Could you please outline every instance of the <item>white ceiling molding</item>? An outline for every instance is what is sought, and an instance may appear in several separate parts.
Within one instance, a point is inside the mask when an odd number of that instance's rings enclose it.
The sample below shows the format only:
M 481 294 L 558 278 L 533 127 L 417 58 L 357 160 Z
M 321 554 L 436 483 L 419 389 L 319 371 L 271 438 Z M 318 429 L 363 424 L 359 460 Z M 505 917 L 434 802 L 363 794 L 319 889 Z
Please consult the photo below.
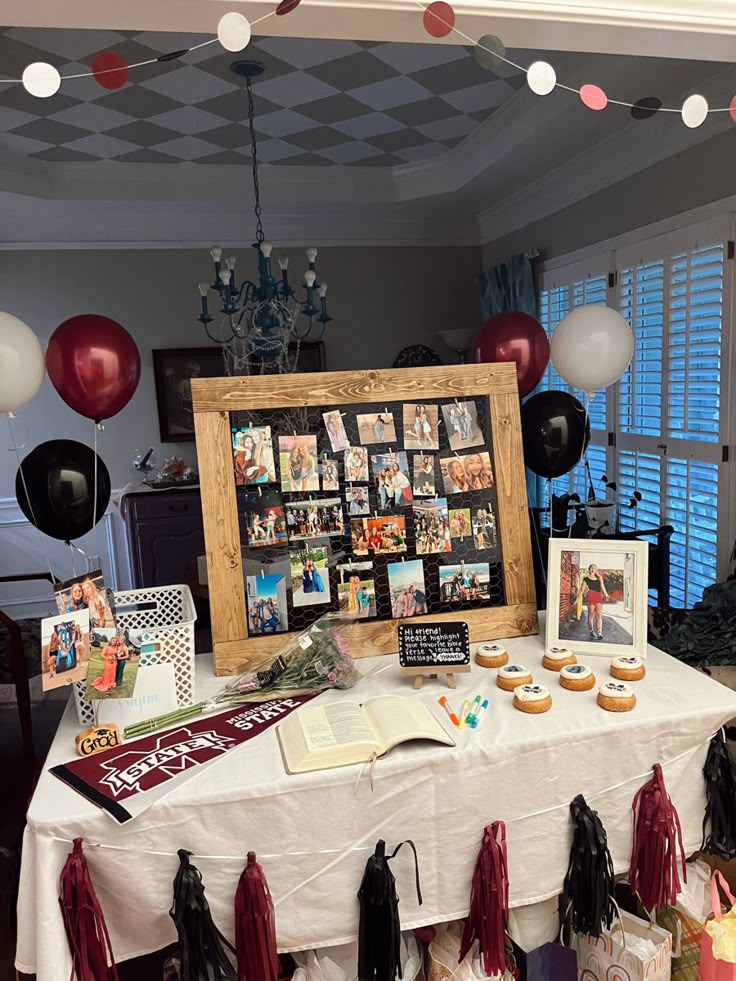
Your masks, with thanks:
M 736 4 L 731 0 L 629 0 L 624 5 L 607 0 L 493 0 L 454 0 L 458 27 L 473 39 L 490 32 L 501 35 L 508 47 L 650 55 L 726 61 L 732 59 L 736 20 Z M 156 0 L 126 0 L 125 5 L 101 3 L 97 0 L 68 0 L 62 5 L 56 0 L 4 0 L 3 22 L 17 26 L 196 32 L 215 32 L 215 24 L 226 7 L 242 11 L 253 21 L 274 10 L 277 0 Z M 287 17 L 268 17 L 255 32 L 272 35 L 351 39 L 432 42 L 423 30 L 421 13 L 415 0 L 308 0 Z M 466 43 L 455 33 L 446 39 L 447 43 Z

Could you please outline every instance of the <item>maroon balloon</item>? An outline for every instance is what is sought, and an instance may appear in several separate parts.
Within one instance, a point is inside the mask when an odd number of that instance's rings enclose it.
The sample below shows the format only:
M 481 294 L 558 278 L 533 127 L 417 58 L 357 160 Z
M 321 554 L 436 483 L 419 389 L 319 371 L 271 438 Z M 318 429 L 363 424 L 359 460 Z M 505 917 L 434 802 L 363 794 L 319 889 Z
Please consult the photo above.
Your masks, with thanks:
M 550 360 L 550 344 L 544 330 L 535 318 L 523 312 L 514 311 L 499 314 L 489 319 L 479 333 L 474 344 L 475 358 L 476 363 L 509 362 L 516 362 L 519 393 L 521 397 L 528 395 L 540 381 Z
M 98 422 L 116 415 L 128 402 L 136 390 L 140 376 L 140 356 L 136 343 L 128 332 L 117 322 L 104 316 L 93 314 L 85 314 L 73 317 L 63 322 L 51 335 L 46 354 L 46 367 L 52 383 L 63 400 L 75 411 Z

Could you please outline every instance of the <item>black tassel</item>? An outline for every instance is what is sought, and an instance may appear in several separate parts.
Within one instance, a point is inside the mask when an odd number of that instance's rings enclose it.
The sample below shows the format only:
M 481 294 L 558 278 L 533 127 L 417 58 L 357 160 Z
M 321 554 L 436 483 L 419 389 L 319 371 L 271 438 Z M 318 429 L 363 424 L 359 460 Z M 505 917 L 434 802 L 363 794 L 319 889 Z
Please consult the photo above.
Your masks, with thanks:
M 703 771 L 706 787 L 706 807 L 703 825 L 703 841 L 700 850 L 727 860 L 736 858 L 736 768 L 726 743 L 720 732 L 711 739 Z M 707 833 L 707 827 L 710 822 L 710 834 Z
M 189 860 L 191 852 L 182 849 L 178 851 L 180 866 L 174 881 L 174 899 L 170 914 L 176 926 L 180 950 L 181 968 L 181 981 L 237 981 L 237 973 L 226 951 L 225 946 L 235 955 L 235 950 L 214 924 L 205 894 L 201 873 Z
M 414 843 L 410 840 L 400 843 L 389 857 L 385 853 L 385 841 L 378 840 L 374 853 L 368 860 L 358 895 L 360 910 L 358 965 L 358 981 L 394 981 L 397 976 L 402 977 L 400 958 L 400 924 L 395 879 L 387 863 L 396 855 L 403 844 L 408 844 L 413 851 L 415 862 L 416 888 L 418 904 L 422 904 L 417 855 Z
M 614 894 L 614 873 L 612 859 L 608 849 L 606 832 L 596 812 L 590 809 L 582 795 L 577 795 L 570 805 L 574 828 L 573 840 L 568 868 L 563 887 L 565 909 L 571 907 L 573 931 L 599 938 L 604 930 L 609 928 L 615 916 Z

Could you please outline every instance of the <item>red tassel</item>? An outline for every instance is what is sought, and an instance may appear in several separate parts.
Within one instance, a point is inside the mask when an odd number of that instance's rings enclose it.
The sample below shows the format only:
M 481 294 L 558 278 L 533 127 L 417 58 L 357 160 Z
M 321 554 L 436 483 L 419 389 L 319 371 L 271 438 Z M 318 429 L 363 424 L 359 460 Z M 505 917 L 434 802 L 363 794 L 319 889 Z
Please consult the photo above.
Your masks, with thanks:
M 280 967 L 277 953 L 274 906 L 262 867 L 257 863 L 255 852 L 248 852 L 246 865 L 240 877 L 235 895 L 235 922 L 238 981 L 277 981 Z
M 62 870 L 59 881 L 60 889 L 59 904 L 73 962 L 71 981 L 118 981 L 118 974 L 104 917 L 93 887 L 87 863 L 82 850 L 82 838 L 77 838 Z
M 661 766 L 655 763 L 651 780 L 638 791 L 632 803 L 634 815 L 634 833 L 630 875 L 630 883 L 633 893 L 637 893 L 646 910 L 652 912 L 667 905 L 674 906 L 681 886 L 678 872 L 677 849 L 679 845 L 684 882 L 686 879 L 686 866 L 680 821 L 676 810 L 665 788 Z
M 504 974 L 508 967 L 506 952 L 506 937 L 509 895 L 505 824 L 499 821 L 485 827 L 482 842 L 473 873 L 469 915 L 466 921 L 460 948 L 459 963 L 463 960 L 477 939 L 485 973 L 489 977 Z

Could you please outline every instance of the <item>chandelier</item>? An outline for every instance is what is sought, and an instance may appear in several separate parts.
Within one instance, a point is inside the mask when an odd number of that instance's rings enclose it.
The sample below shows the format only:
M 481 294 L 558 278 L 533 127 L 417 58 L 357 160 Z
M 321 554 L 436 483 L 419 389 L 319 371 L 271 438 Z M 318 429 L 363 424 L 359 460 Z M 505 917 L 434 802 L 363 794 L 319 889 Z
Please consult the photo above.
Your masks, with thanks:
M 245 279 L 238 283 L 236 272 L 236 257 L 230 254 L 223 259 L 223 249 L 214 245 L 209 251 L 215 267 L 213 284 L 202 283 L 198 286 L 201 304 L 200 322 L 211 340 L 222 345 L 227 375 L 296 371 L 301 341 L 321 339 L 331 318 L 327 309 L 327 284 L 318 282 L 315 264 L 318 252 L 314 246 L 306 249 L 308 267 L 304 275 L 304 297 L 299 299 L 289 280 L 289 258 L 278 257 L 280 277 L 275 278 L 272 263 L 273 243 L 266 241 L 263 228 L 258 171 L 257 143 L 255 130 L 252 79 L 262 73 L 264 67 L 254 62 L 238 61 L 231 66 L 232 70 L 246 82 L 256 229 L 257 281 Z M 215 318 L 209 312 L 209 291 L 216 292 L 221 315 L 220 336 L 214 336 L 209 326 Z

